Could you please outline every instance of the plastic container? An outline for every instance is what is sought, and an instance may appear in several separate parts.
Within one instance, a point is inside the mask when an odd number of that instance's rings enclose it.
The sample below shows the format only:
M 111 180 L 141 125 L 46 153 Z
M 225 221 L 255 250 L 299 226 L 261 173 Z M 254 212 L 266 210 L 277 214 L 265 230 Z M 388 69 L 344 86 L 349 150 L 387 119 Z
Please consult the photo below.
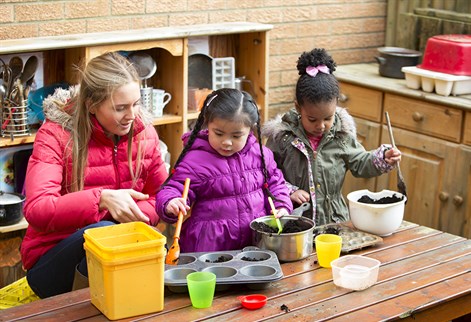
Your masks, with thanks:
M 164 305 L 164 261 L 166 253 L 164 246 L 167 239 L 156 230 L 143 222 L 132 222 L 123 224 L 87 229 L 84 234 L 89 278 L 91 302 L 108 318 L 112 320 L 161 311 Z
M 235 59 L 232 57 L 225 57 L 223 58 L 213 58 L 212 63 L 212 82 L 214 90 L 222 88 L 235 88 Z
M 461 34 L 450 34 L 446 35 L 438 35 L 428 38 L 424 54 L 422 64 L 417 66 L 422 69 L 454 75 L 471 76 L 471 35 Z
M 399 228 L 402 222 L 404 214 L 405 203 L 407 199 L 404 195 L 398 192 L 389 190 L 383 190 L 379 192 L 372 192 L 366 189 L 351 192 L 347 196 L 351 221 L 355 228 L 373 234 L 381 236 L 386 236 L 391 234 Z M 399 201 L 393 203 L 381 204 L 371 204 L 358 202 L 358 200 L 365 195 L 375 200 L 395 196 L 402 199 Z
M 0 289 L 0 310 L 7 309 L 16 306 L 32 302 L 39 299 L 39 298 L 31 289 L 28 284 L 26 277 L 23 277 L 15 282 L 8 285 Z
M 435 92 L 440 95 L 444 96 L 455 95 L 463 95 L 471 93 L 471 76 L 459 76 L 437 72 L 427 70 L 412 66 L 410 67 L 403 67 L 402 70 L 404 72 L 406 81 L 406 87 L 413 89 L 421 89 L 426 92 Z
M 370 287 L 376 283 L 378 277 L 379 267 L 381 263 L 375 259 L 358 255 L 346 255 L 331 262 L 334 284 L 341 287 L 357 291 L 361 291 Z

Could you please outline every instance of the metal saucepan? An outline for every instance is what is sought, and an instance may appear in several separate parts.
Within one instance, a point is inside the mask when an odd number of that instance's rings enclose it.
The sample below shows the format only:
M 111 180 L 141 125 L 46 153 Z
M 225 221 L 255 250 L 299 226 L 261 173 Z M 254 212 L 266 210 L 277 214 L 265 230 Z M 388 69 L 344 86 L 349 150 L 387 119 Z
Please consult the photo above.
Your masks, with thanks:
M 0 190 L 0 226 L 5 226 L 15 224 L 19 222 L 23 217 L 23 201 L 25 200 L 25 196 L 17 193 L 8 193 Z
M 307 257 L 313 253 L 313 232 L 315 225 L 314 221 L 308 218 L 300 216 L 292 216 L 291 215 L 281 217 L 280 220 L 283 226 L 290 220 L 298 221 L 302 221 L 302 224 L 309 228 L 300 232 L 290 233 L 280 233 L 282 234 L 264 232 L 256 229 L 260 222 L 272 227 L 276 227 L 274 216 L 266 216 L 255 219 L 250 224 L 251 229 L 255 231 L 254 243 L 257 247 L 274 251 L 277 255 L 278 259 L 285 262 L 296 261 Z
M 400 79 L 404 79 L 405 77 L 404 73 L 401 71 L 402 67 L 409 66 L 416 66 L 419 62 L 422 52 L 398 47 L 381 47 L 377 49 L 381 56 L 375 57 L 379 64 L 379 73 L 381 76 Z

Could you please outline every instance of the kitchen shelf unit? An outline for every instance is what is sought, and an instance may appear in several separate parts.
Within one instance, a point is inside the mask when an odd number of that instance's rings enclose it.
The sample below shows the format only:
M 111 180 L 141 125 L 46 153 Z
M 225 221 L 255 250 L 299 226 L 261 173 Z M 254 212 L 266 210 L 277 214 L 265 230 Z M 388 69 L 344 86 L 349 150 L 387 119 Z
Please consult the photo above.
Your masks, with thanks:
M 445 97 L 440 95 L 407 88 L 404 80 L 392 79 L 379 76 L 377 64 L 340 65 L 335 75 L 339 78 L 342 96 L 339 105 L 347 107 L 357 124 L 358 137 L 367 150 L 376 149 L 381 143 L 390 144 L 384 113 L 388 111 L 391 121 L 396 145 L 402 152 L 401 168 L 407 188 L 408 200 L 405 209 L 405 220 L 468 238 L 471 237 L 471 95 Z M 346 179 L 343 189 L 344 196 L 351 191 L 362 189 L 373 191 L 380 191 L 386 189 L 397 191 L 396 169 L 387 174 L 369 179 L 359 179 L 349 175 Z
M 160 137 L 167 145 L 172 158 L 171 163 L 175 162 L 182 148 L 181 135 L 188 130 L 188 123 L 198 117 L 198 112 L 188 110 L 188 57 L 189 53 L 188 42 L 193 37 L 207 36 L 212 46 L 223 47 L 230 43 L 235 45 L 233 51 L 236 67 L 236 76 L 242 75 L 251 80 L 255 93 L 255 99 L 261 113 L 262 123 L 268 119 L 268 33 L 273 27 L 273 25 L 247 22 L 224 23 L 169 27 L 97 33 L 79 34 L 22 39 L 0 40 L 0 55 L 34 52 L 42 52 L 44 61 L 44 85 L 65 81 L 72 85 L 77 83 L 76 67 L 103 53 L 111 51 L 144 51 L 152 56 L 157 64 L 157 72 L 146 84 L 155 88 L 161 88 L 173 95 L 162 116 L 153 121 Z M 13 138 L 7 137 L 0 138 L 0 149 L 34 142 L 35 133 L 33 129 L 31 135 Z

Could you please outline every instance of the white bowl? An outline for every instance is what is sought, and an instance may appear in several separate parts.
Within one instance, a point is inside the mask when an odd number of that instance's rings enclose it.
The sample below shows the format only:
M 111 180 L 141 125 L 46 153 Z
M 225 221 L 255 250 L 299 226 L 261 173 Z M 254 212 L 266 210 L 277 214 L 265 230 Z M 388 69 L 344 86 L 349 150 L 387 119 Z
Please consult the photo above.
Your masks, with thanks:
M 386 236 L 391 234 L 398 229 L 402 222 L 404 214 L 404 209 L 407 198 L 402 194 L 398 192 L 389 190 L 383 190 L 380 192 L 373 192 L 365 189 L 363 190 L 353 191 L 347 195 L 349 205 L 350 219 L 356 229 L 380 236 Z M 378 200 L 385 197 L 392 197 L 394 194 L 403 200 L 394 203 L 386 204 L 370 204 L 358 202 L 361 197 L 365 195 L 375 200 Z
M 331 263 L 334 284 L 341 287 L 357 291 L 361 291 L 370 287 L 376 283 L 378 276 L 380 261 L 368 257 L 356 255 L 347 255 L 338 258 Z

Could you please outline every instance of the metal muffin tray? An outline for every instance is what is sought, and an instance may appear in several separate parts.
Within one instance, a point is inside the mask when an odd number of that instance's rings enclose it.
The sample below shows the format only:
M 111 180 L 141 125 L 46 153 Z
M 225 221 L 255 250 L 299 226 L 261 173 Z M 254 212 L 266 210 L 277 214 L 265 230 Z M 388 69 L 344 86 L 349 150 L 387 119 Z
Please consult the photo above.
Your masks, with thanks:
M 242 250 L 230 251 L 207 252 L 185 253 L 180 254 L 178 265 L 165 265 L 165 270 L 164 274 L 165 284 L 170 291 L 179 293 L 183 292 L 187 292 L 187 285 L 186 276 L 192 272 L 201 271 L 213 272 L 216 276 L 216 290 L 225 290 L 230 286 L 236 284 L 246 284 L 249 288 L 256 289 L 263 289 L 270 282 L 281 279 L 283 275 L 279 261 L 275 252 L 268 250 L 260 249 L 253 247 L 249 247 Z
M 336 234 L 342 237 L 342 247 L 341 251 L 345 253 L 350 252 L 350 251 L 367 247 L 372 246 L 383 241 L 381 237 L 352 228 L 343 224 L 338 224 L 334 223 L 315 227 L 313 232 L 314 236 L 314 240 L 317 235 L 325 233 Z

